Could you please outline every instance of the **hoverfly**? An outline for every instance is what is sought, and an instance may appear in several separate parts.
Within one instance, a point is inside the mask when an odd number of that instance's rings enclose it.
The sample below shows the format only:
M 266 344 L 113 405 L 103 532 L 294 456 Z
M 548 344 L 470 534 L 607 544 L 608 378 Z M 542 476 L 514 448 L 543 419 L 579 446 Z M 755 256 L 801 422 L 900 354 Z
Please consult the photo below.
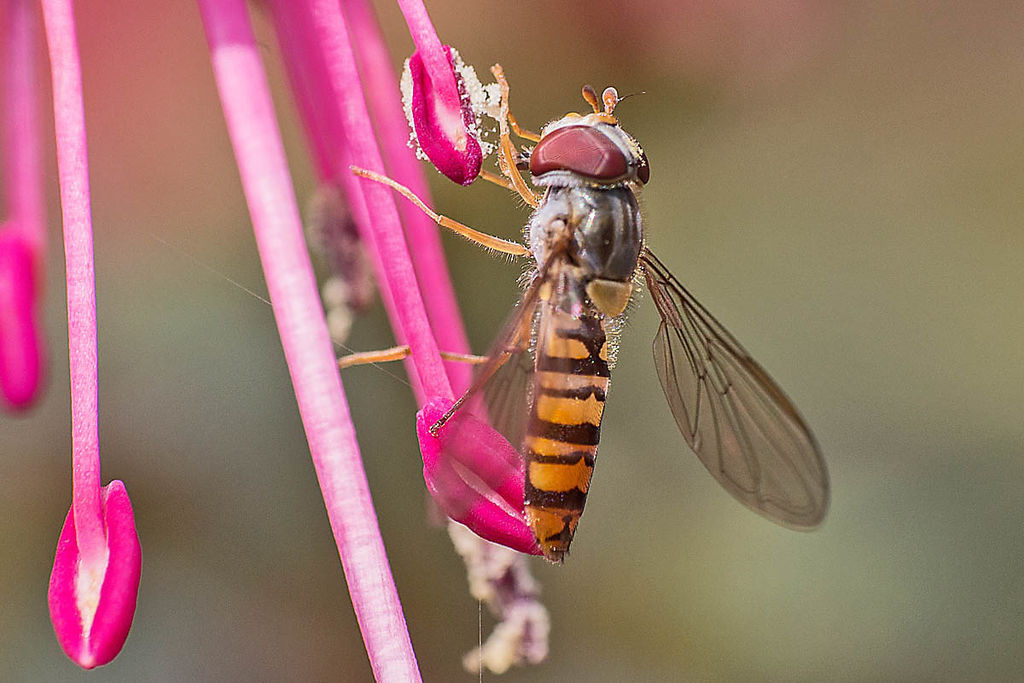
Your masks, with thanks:
M 539 136 L 521 130 L 508 110 L 508 86 L 498 65 L 493 70 L 502 89 L 500 166 L 505 178 L 486 178 L 515 190 L 535 208 L 524 230 L 528 251 L 507 249 L 508 253 L 529 254 L 535 261 L 519 304 L 466 395 L 429 430 L 459 429 L 459 414 L 468 413 L 485 420 L 518 447 L 526 469 L 523 513 L 546 559 L 561 563 L 575 533 L 590 485 L 613 362 L 612 350 L 627 307 L 643 281 L 662 319 L 652 348 L 659 380 L 681 434 L 715 479 L 744 505 L 775 522 L 802 530 L 817 526 L 825 516 L 830 492 L 826 467 L 810 430 L 786 395 L 725 328 L 686 290 L 647 246 L 636 194 L 650 179 L 649 161 L 638 143 L 621 128 L 613 112 L 619 98 L 612 87 L 599 96 L 587 85 L 582 94 L 594 111 L 583 115 L 571 113 L 545 126 Z M 478 233 L 431 211 L 398 184 L 370 172 L 358 172 L 400 190 L 443 225 L 483 243 Z M 532 149 L 516 150 L 508 128 L 536 144 Z M 527 187 L 519 171 L 528 171 L 539 196 Z

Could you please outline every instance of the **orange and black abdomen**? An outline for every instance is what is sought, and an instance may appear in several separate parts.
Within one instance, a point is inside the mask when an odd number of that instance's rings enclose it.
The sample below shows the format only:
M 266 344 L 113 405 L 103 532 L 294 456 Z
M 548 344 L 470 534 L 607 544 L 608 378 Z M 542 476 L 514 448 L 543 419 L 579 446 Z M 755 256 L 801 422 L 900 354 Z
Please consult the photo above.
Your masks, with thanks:
M 560 562 L 568 549 L 586 500 L 598 445 L 601 420 L 610 376 L 605 328 L 599 318 L 587 315 L 577 318 L 554 308 L 547 308 L 542 315 L 536 347 L 536 379 L 533 404 L 524 440 L 526 462 L 525 511 L 527 520 L 545 556 L 551 561 Z

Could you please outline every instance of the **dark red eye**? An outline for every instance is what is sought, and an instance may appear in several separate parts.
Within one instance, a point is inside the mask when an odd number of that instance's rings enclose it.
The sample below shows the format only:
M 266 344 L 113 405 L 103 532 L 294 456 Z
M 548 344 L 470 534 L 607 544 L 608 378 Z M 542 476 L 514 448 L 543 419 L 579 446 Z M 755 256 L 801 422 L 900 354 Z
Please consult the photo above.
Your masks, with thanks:
M 566 170 L 595 179 L 608 181 L 618 179 L 626 175 L 629 169 L 627 157 L 611 138 L 591 126 L 569 126 L 556 130 L 543 138 L 537 145 L 530 157 L 530 171 L 535 177 L 551 171 Z

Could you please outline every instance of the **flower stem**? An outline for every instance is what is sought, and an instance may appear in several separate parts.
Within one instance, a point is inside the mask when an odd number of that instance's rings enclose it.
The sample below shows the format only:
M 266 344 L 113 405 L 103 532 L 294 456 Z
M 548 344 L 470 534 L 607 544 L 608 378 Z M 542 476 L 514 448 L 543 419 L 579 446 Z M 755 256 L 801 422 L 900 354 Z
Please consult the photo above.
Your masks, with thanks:
M 10 0 L 5 16 L 6 30 L 3 91 L 4 112 L 3 149 L 4 178 L 7 185 L 7 204 L 12 223 L 31 247 L 37 264 L 42 260 L 46 241 L 40 148 L 40 134 L 38 126 L 36 67 L 34 53 L 37 38 L 32 0 Z
M 97 386 L 97 339 L 95 282 L 87 150 L 80 65 L 71 0 L 42 0 L 42 6 L 52 74 L 58 172 L 62 210 L 66 268 L 73 455 L 73 505 L 77 540 L 82 562 L 87 565 L 105 563 L 106 544 L 100 495 L 100 460 L 98 443 Z
M 409 130 L 396 85 L 398 78 L 391 67 L 388 51 L 368 0 L 344 0 L 343 11 L 353 33 L 359 37 L 355 47 L 365 90 L 368 96 L 386 166 L 391 177 L 412 190 L 414 194 L 429 202 L 429 191 L 421 164 L 407 144 Z M 439 347 L 446 351 L 470 354 L 469 344 L 450 277 L 437 226 L 431 219 L 411 204 L 402 202 L 399 208 L 410 252 L 416 254 L 413 264 L 421 290 L 431 294 L 423 300 Z M 445 366 L 456 394 L 467 390 L 472 379 L 472 367 L 467 363 L 446 362 Z
M 419 681 L 420 677 L 376 520 L 351 421 L 304 241 L 296 202 L 264 72 L 243 0 L 199 0 L 227 125 L 236 156 L 273 307 L 307 437 L 354 606 L 377 681 Z
M 359 179 L 348 170 L 352 162 L 343 123 L 338 112 L 338 101 L 330 87 L 326 57 L 316 39 L 311 8 L 291 0 L 268 0 L 267 5 L 271 12 L 285 64 L 291 82 L 300 116 L 307 131 L 307 138 L 321 183 L 340 186 L 378 276 L 378 288 L 398 343 L 405 344 L 407 340 L 387 279 L 382 274 L 384 270 L 379 251 L 375 246 L 375 236 Z M 412 357 L 404 360 L 417 402 L 422 403 L 426 398 Z
M 426 395 L 449 398 L 453 395 L 426 312 L 404 238 L 395 202 L 388 189 L 375 183 L 361 183 L 359 187 L 366 202 L 367 215 L 372 217 L 373 246 L 378 252 L 386 283 L 394 299 L 395 309 L 405 340 L 409 344 L 417 374 Z M 383 160 L 377 147 L 369 114 L 360 86 L 360 81 L 347 23 L 339 8 L 337 0 L 306 0 L 312 13 L 317 41 L 327 61 L 328 81 L 338 108 L 336 113 L 346 135 L 348 154 L 353 164 L 379 172 L 383 171 Z
M 404 16 L 414 43 L 421 58 L 436 87 L 443 91 L 443 97 L 448 101 L 458 101 L 458 94 L 451 73 L 450 63 L 430 19 L 422 0 L 398 0 L 399 6 Z

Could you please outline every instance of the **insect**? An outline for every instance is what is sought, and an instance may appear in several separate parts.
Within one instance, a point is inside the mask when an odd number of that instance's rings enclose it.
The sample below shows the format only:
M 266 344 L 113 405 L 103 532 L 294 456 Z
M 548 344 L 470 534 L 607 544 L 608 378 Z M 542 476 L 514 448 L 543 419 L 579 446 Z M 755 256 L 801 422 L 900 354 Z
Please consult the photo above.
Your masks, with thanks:
M 467 394 L 429 430 L 459 429 L 459 415 L 466 412 L 484 418 L 519 448 L 526 470 L 523 513 L 546 559 L 561 563 L 574 536 L 590 487 L 614 355 L 612 350 L 627 307 L 644 283 L 662 319 L 652 347 L 659 380 L 680 432 L 714 478 L 741 503 L 777 523 L 800 529 L 814 528 L 824 518 L 829 498 L 828 474 L 814 437 L 790 400 L 724 327 L 685 289 L 648 247 L 636 195 L 650 179 L 650 166 L 639 144 L 621 128 L 613 110 L 620 99 L 612 87 L 599 97 L 588 85 L 582 92 L 593 111 L 583 115 L 571 113 L 545 126 L 539 136 L 520 129 L 508 110 L 508 87 L 499 65 L 492 69 L 502 89 L 500 167 L 504 177 L 486 178 L 515 190 L 535 209 L 524 230 L 528 249 L 490 236 L 486 243 L 473 231 L 424 207 L 439 223 L 493 248 L 519 255 L 528 254 L 534 261 L 522 299 Z M 518 150 L 511 140 L 511 129 L 536 147 Z M 382 176 L 360 173 L 389 184 L 417 203 L 409 191 Z M 527 171 L 540 194 L 528 188 L 520 171 Z

